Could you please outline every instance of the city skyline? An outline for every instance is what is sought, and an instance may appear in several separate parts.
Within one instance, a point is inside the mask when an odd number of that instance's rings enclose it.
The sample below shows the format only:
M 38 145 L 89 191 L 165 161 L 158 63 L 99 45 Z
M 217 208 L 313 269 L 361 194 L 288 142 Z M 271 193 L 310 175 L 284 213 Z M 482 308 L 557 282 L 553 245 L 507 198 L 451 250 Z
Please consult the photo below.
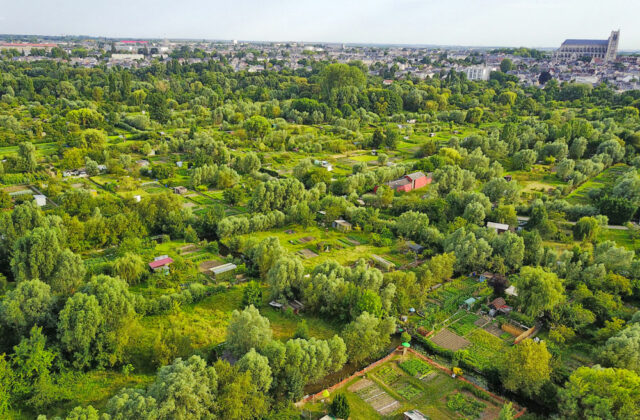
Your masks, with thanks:
M 399 1 L 373 0 L 366 3 L 355 1 L 344 4 L 334 0 L 329 0 L 321 5 L 316 2 L 283 0 L 276 7 L 263 8 L 254 0 L 243 0 L 232 4 L 199 0 L 186 0 L 179 9 L 167 0 L 128 2 L 116 0 L 107 4 L 90 3 L 73 0 L 54 5 L 41 0 L 36 0 L 26 4 L 8 4 L 0 14 L 0 32 L 5 34 L 55 36 L 92 36 L 112 38 L 150 38 L 228 40 L 271 42 L 303 42 L 396 45 L 429 45 L 440 46 L 556 48 L 567 38 L 602 39 L 613 30 L 621 29 L 620 50 L 640 50 L 640 28 L 632 22 L 640 11 L 640 4 L 625 0 L 610 1 L 606 8 L 594 0 L 539 1 L 533 4 L 524 0 L 475 2 L 463 0 L 454 6 L 428 1 L 403 0 Z

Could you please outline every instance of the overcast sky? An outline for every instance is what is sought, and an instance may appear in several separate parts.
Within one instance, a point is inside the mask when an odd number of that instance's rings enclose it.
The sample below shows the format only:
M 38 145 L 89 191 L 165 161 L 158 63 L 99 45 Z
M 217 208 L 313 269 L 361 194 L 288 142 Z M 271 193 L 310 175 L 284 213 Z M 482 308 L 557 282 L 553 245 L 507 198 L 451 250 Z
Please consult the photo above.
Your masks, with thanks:
M 187 38 L 280 41 L 314 41 L 360 43 L 557 47 L 566 38 L 606 39 L 612 29 L 621 29 L 620 49 L 640 49 L 640 0 L 256 0 L 21 0 L 0 0 L 0 34 L 84 35 L 135 38 Z

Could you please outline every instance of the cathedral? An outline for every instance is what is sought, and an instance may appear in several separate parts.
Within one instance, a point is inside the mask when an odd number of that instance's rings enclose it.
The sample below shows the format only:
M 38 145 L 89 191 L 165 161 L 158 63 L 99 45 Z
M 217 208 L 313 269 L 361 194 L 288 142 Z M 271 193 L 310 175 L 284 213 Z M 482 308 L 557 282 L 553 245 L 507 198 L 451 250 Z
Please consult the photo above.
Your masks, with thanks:
M 580 39 L 568 39 L 564 41 L 558 50 L 554 54 L 556 59 L 564 61 L 567 60 L 576 60 L 586 56 L 587 57 L 599 59 L 605 62 L 610 62 L 615 61 L 617 55 L 619 36 L 620 30 L 612 32 L 608 39 L 602 40 Z

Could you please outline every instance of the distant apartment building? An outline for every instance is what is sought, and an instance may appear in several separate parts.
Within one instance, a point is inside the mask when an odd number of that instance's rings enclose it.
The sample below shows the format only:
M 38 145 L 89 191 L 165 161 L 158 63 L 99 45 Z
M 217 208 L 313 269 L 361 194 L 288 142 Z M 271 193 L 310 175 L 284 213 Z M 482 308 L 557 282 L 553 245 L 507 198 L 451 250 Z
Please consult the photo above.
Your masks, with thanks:
M 568 39 L 564 41 L 558 50 L 554 54 L 558 60 L 576 60 L 585 57 L 601 60 L 605 62 L 611 62 L 616 60 L 617 54 L 620 31 L 612 31 L 608 39 L 601 40 L 585 39 Z
M 491 72 L 491 68 L 484 66 L 472 66 L 464 69 L 468 80 L 475 81 L 485 81 L 489 80 L 489 77 Z
M 143 54 L 119 54 L 115 53 L 111 55 L 111 61 L 133 61 L 145 59 Z
M 148 41 L 138 40 L 122 40 L 114 43 L 114 47 L 116 51 L 121 52 L 138 52 L 138 49 L 148 47 L 149 45 Z
M 0 42 L 0 50 L 4 50 L 13 49 L 17 51 L 26 55 L 30 55 L 32 49 L 44 50 L 48 52 L 53 48 L 57 47 L 57 44 L 51 43 L 18 43 L 4 42 Z

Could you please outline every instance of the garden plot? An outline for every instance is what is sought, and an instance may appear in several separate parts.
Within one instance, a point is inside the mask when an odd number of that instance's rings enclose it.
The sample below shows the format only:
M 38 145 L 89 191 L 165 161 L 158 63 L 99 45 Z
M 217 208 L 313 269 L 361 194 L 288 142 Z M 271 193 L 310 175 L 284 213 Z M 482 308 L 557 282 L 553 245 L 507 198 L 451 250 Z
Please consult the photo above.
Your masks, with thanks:
M 410 375 L 417 378 L 421 379 L 426 376 L 428 376 L 432 373 L 432 369 L 430 365 L 423 361 L 418 359 L 411 359 L 404 362 L 399 363 L 400 368 Z
M 471 342 L 460 336 L 446 329 L 443 329 L 432 337 L 431 336 L 431 341 L 441 347 L 448 349 L 452 351 L 456 351 L 469 346 Z
M 361 242 L 357 240 L 350 237 L 345 237 L 344 240 L 355 246 L 361 245 Z
M 448 326 L 449 329 L 462 336 L 464 336 L 476 328 L 475 322 L 479 321 L 478 320 L 478 316 L 474 314 L 466 314 Z
M 478 366 L 482 369 L 489 367 L 495 364 L 496 358 L 507 349 L 507 344 L 501 339 L 483 329 L 477 329 L 468 334 L 467 338 L 471 341 L 472 345 L 468 350 L 471 358 L 475 363 Z
M 400 406 L 399 402 L 392 397 L 374 383 L 368 380 L 364 379 L 349 387 L 349 390 L 356 393 L 360 398 L 368 404 L 381 415 L 387 415 L 393 412 Z
M 178 248 L 180 255 L 186 255 L 191 254 L 197 252 L 201 250 L 200 248 L 193 244 L 189 244 Z
M 484 325 L 483 330 L 497 337 L 500 337 L 504 332 L 501 328 L 496 325 L 492 324 L 489 324 L 485 326 Z
M 210 260 L 208 261 L 204 261 L 200 264 L 198 268 L 199 272 L 208 273 L 210 269 L 219 266 L 223 264 L 222 262 L 215 260 Z
M 478 400 L 470 395 L 465 394 L 467 393 L 454 392 L 446 397 L 447 404 L 447 408 L 458 415 L 470 419 L 474 419 L 483 417 L 483 413 L 487 407 L 487 404 Z
M 482 327 L 481 328 L 490 323 L 492 319 L 485 315 L 483 315 L 483 316 L 477 319 L 474 324 L 478 327 Z
M 401 375 L 401 374 L 394 369 L 389 365 L 388 365 L 379 369 L 375 374 L 381 381 L 388 385 L 390 385 L 397 381 Z
M 304 258 L 305 259 L 313 258 L 318 256 L 318 254 L 311 250 L 305 248 L 298 251 L 298 254 Z

